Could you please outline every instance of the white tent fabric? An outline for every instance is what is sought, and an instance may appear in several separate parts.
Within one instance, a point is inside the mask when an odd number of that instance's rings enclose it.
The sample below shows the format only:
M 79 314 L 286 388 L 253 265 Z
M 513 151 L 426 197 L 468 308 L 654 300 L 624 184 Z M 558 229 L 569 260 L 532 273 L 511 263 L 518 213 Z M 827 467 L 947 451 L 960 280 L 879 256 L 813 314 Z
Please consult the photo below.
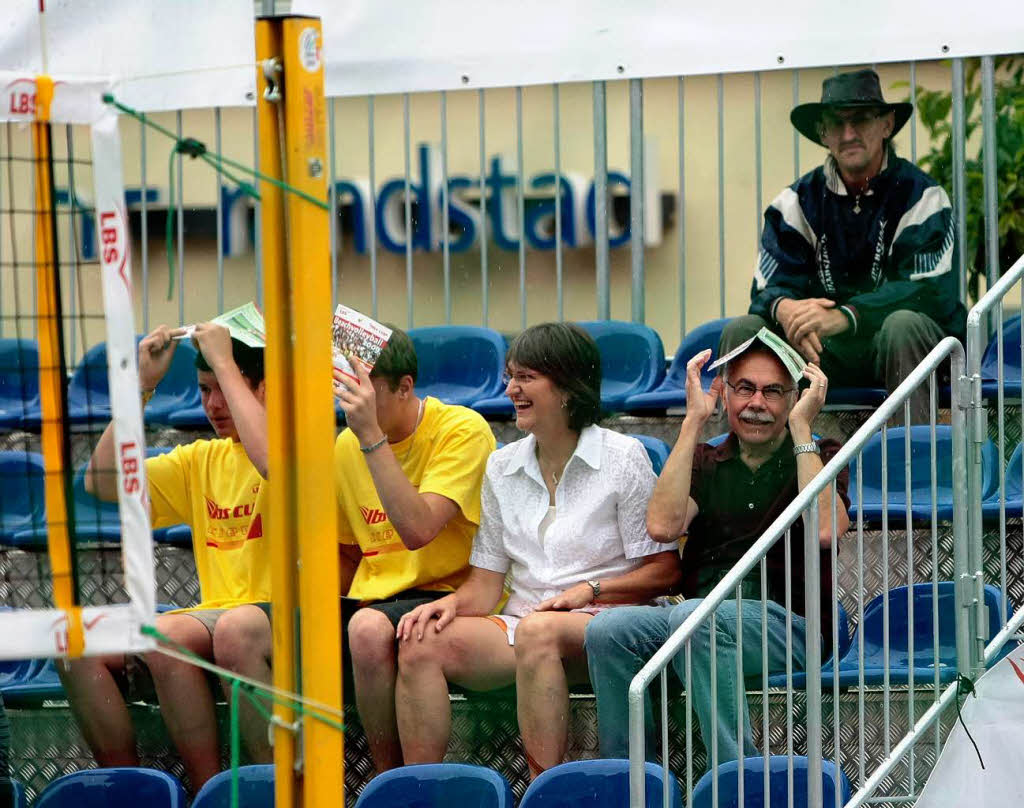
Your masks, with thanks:
M 568 0 L 553 3 L 548 0 L 436 0 L 413 4 L 404 0 L 292 0 L 292 11 L 323 18 L 326 92 L 330 97 L 628 78 L 701 74 L 917 60 L 1019 52 L 1022 41 L 1018 0 L 983 0 L 969 4 L 956 0 L 861 1 L 855 4 L 817 3 L 806 0 L 778 0 L 770 5 L 750 0 L 724 0 L 712 3 L 680 3 L 674 0 Z
M 932 773 L 916 804 L 918 808 L 958 808 L 969 805 L 973 808 L 1003 808 L 1024 803 L 1024 777 L 1020 776 L 1024 754 L 1021 750 L 1021 729 L 1024 725 L 1024 648 L 1019 648 L 987 671 L 975 685 L 977 696 L 967 696 L 961 709 L 963 721 L 978 747 L 977 754 L 960 723 L 954 725 Z M 979 765 L 978 752 L 984 762 L 984 769 Z
M 254 105 L 255 85 L 254 24 L 252 0 L 81 0 L 46 0 L 44 13 L 39 12 L 39 0 L 3 0 L 3 12 L 0 16 L 0 69 L 32 76 L 41 73 L 108 77 L 118 98 L 130 106 L 147 112 L 201 107 Z

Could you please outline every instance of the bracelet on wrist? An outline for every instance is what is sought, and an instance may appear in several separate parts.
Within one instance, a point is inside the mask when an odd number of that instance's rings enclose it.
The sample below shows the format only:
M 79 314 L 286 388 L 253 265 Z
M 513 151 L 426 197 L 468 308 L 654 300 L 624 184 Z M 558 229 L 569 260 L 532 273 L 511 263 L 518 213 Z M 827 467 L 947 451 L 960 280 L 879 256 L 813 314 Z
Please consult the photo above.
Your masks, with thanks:
M 382 447 L 387 441 L 387 436 L 384 435 L 376 442 L 368 446 L 359 446 L 360 451 L 365 455 L 367 455 Z
M 820 454 L 820 448 L 814 441 L 807 443 L 803 443 L 794 445 L 793 450 L 794 456 L 805 453 Z

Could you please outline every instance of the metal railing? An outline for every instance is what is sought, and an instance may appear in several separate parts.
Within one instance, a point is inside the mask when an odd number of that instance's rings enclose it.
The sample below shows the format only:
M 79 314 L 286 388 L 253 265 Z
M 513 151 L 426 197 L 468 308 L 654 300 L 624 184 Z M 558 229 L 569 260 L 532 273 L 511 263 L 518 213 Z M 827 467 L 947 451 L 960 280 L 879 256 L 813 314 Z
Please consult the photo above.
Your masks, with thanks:
M 890 677 L 890 566 L 888 486 L 887 424 L 902 412 L 905 427 L 904 464 L 908 623 L 913 626 L 914 584 L 919 577 L 930 584 L 932 611 L 932 702 L 921 721 L 916 720 L 914 667 L 921 653 L 914 654 L 912 629 L 908 633 L 907 721 L 915 737 L 929 727 L 950 697 L 942 693 L 939 672 L 939 590 L 941 553 L 939 543 L 937 443 L 938 370 L 948 359 L 955 390 L 962 385 L 965 367 L 964 349 L 958 340 L 947 336 L 936 347 L 797 496 L 754 545 L 702 601 L 633 679 L 629 689 L 630 800 L 634 808 L 645 805 L 645 697 L 654 678 L 661 677 L 662 762 L 667 782 L 670 756 L 668 725 L 668 668 L 681 652 L 685 654 L 681 678 L 686 696 L 686 803 L 693 790 L 692 686 L 693 642 L 711 620 L 722 621 L 717 612 L 727 599 L 736 598 L 736 614 L 742 614 L 742 584 L 749 574 L 760 572 L 761 631 L 762 747 L 765 758 L 770 754 L 768 708 L 770 670 L 767 659 L 767 555 L 779 541 L 784 542 L 786 565 L 785 609 L 785 649 L 786 751 L 790 758 L 789 781 L 792 794 L 792 763 L 796 739 L 794 720 L 794 633 L 791 576 L 791 531 L 797 520 L 803 519 L 806 741 L 808 763 L 808 805 L 822 805 L 823 718 L 821 684 L 821 583 L 819 551 L 819 495 L 829 493 L 833 516 L 839 506 L 837 479 L 853 460 L 857 511 L 855 524 L 857 552 L 854 592 L 858 627 L 857 691 L 859 724 L 858 751 L 861 787 L 852 804 L 863 804 L 874 787 L 895 765 L 890 743 L 892 684 Z M 870 587 L 865 581 L 864 449 L 877 433 L 881 436 L 881 537 L 882 650 L 883 764 L 870 773 L 866 771 L 865 740 L 865 595 Z M 930 488 L 931 502 L 925 548 L 931 562 L 915 555 L 916 532 L 912 498 L 910 430 L 910 397 L 926 389 L 929 403 Z M 953 566 L 950 577 L 958 581 L 968 574 L 967 522 L 968 482 L 958 470 L 966 467 L 966 402 L 954 393 L 951 412 L 950 469 Z M 957 586 L 955 615 L 957 664 L 965 673 L 972 669 L 971 623 Z M 836 587 L 831 598 L 832 649 L 838 649 L 839 582 L 837 561 L 839 537 L 833 517 L 829 556 Z M 834 660 L 832 680 L 832 759 L 840 768 L 839 660 Z M 741 630 L 737 634 L 737 669 L 734 681 L 736 702 L 741 705 L 746 695 Z M 717 709 L 716 629 L 709 633 L 712 706 Z M 706 742 L 710 772 L 718 768 L 717 726 L 713 721 Z M 911 800 L 915 782 L 913 748 L 909 749 L 908 794 L 886 799 L 897 802 Z M 742 767 L 737 781 L 742 805 Z M 937 730 L 934 739 L 936 754 L 941 740 Z M 713 783 L 713 801 L 717 806 L 717 783 Z M 741 750 L 743 746 L 742 727 L 737 726 Z

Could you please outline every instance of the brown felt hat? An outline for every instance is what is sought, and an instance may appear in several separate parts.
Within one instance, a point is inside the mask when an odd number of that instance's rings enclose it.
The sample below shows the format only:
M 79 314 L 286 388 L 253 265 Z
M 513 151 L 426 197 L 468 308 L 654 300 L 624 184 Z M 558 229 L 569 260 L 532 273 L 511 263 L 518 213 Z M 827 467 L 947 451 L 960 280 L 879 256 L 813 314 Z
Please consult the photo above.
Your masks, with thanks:
M 912 104 L 904 102 L 890 103 L 883 98 L 877 73 L 869 68 L 854 72 L 842 73 L 824 80 L 821 101 L 797 105 L 791 112 L 790 118 L 795 128 L 805 137 L 822 146 L 819 127 L 824 112 L 838 109 L 864 107 L 883 108 L 894 111 L 895 121 L 891 138 L 906 124 L 913 112 Z

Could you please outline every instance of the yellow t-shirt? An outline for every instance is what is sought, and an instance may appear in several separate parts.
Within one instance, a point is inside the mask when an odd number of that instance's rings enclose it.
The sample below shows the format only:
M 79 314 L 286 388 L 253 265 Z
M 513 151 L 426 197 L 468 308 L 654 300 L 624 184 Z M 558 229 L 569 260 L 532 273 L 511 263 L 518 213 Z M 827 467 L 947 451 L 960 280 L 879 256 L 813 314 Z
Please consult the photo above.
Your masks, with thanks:
M 335 463 L 339 508 L 339 542 L 359 545 L 363 554 L 349 590 L 349 597 L 364 600 L 380 600 L 410 589 L 452 591 L 466 578 L 472 541 L 480 519 L 480 492 L 487 459 L 497 444 L 488 425 L 480 415 L 464 407 L 447 405 L 434 398 L 426 397 L 421 424 L 409 438 L 390 446 L 405 474 L 420 493 L 435 493 L 449 498 L 459 506 L 459 511 L 428 545 L 412 552 L 406 548 L 386 514 L 354 433 L 347 429 L 338 436 L 335 449 Z
M 195 609 L 228 608 L 248 603 L 270 600 L 271 583 L 270 548 L 264 524 L 266 505 L 266 482 L 248 458 L 241 443 L 228 439 L 200 440 L 176 448 L 168 453 L 147 459 L 146 468 L 154 529 L 184 522 L 191 526 L 196 567 L 200 586 L 201 602 Z

